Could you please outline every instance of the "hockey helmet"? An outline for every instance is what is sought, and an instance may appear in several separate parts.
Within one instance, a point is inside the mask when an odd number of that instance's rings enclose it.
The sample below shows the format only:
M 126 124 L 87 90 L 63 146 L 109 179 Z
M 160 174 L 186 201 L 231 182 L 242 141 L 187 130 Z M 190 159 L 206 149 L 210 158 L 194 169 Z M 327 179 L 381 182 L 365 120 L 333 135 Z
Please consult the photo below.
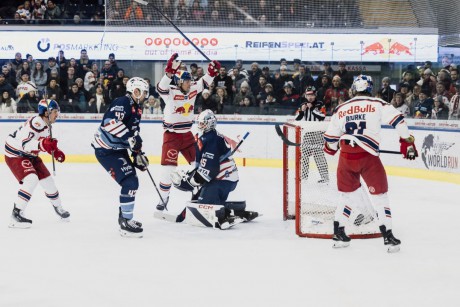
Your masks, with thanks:
M 144 94 L 145 92 L 145 97 L 149 97 L 149 85 L 143 78 L 137 77 L 131 77 L 133 78 L 129 79 L 126 85 L 126 91 L 134 95 L 135 88 L 136 89 L 138 89 L 141 93 L 141 95 L 137 97 L 134 98 L 139 99 L 143 92 Z
M 38 107 L 38 114 L 40 115 L 44 115 L 46 111 L 47 111 L 51 112 L 52 110 L 57 109 L 59 112 L 60 110 L 58 103 L 54 100 L 50 99 L 43 99 L 39 102 Z
M 190 80 L 192 79 L 191 75 L 188 71 L 180 70 L 174 75 L 174 79 L 176 83 L 178 85 L 184 82 L 185 81 Z
M 217 120 L 215 115 L 211 110 L 207 109 L 200 113 L 197 119 L 197 124 L 198 128 L 202 133 L 207 132 L 216 128 Z
M 366 92 L 370 94 L 372 93 L 373 87 L 373 82 L 371 76 L 365 75 L 359 75 L 354 81 L 352 87 L 352 89 L 356 91 L 357 92 Z

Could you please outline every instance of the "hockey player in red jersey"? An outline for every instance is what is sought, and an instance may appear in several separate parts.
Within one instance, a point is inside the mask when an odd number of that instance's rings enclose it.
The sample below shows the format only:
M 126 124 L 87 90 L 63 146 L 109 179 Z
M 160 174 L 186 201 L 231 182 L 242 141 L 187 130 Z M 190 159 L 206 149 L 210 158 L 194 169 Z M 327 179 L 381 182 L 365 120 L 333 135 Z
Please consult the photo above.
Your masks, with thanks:
M 380 129 L 382 124 L 387 124 L 395 128 L 399 135 L 400 149 L 404 159 L 414 160 L 418 155 L 414 141 L 414 137 L 410 135 L 404 116 L 390 104 L 380 99 L 371 97 L 373 85 L 371 76 L 361 75 L 354 81 L 352 89 L 357 93 L 355 97 L 336 107 L 327 130 L 324 135 L 325 143 L 324 151 L 329 154 L 334 155 L 340 147 L 340 154 L 337 172 L 337 181 L 338 189 L 341 193 L 341 198 L 335 214 L 334 229 L 334 247 L 345 247 L 349 245 L 350 239 L 345 233 L 345 229 L 354 206 L 359 200 L 358 190 L 361 186 L 359 177 L 362 177 L 368 188 L 372 203 L 375 207 L 381 232 L 389 252 L 399 251 L 401 241 L 395 238 L 392 232 L 392 219 L 387 192 L 388 188 L 387 177 L 379 156 Z
M 161 162 L 162 168 L 160 175 L 160 191 L 161 199 L 157 207 L 158 210 L 164 210 L 169 200 L 169 195 L 172 183 L 170 176 L 177 166 L 178 156 L 180 152 L 189 164 L 195 160 L 195 140 L 193 135 L 190 130 L 193 124 L 195 103 L 197 97 L 206 87 L 210 85 L 218 74 L 221 64 L 217 61 L 212 61 L 208 66 L 208 72 L 199 80 L 193 82 L 189 72 L 180 70 L 181 62 L 177 60 L 178 54 L 173 54 L 167 63 L 165 70 L 165 74 L 157 85 L 157 90 L 165 103 L 163 125 L 164 131 Z M 177 85 L 171 85 L 171 82 L 174 77 Z
M 59 114 L 59 107 L 57 101 L 44 99 L 39 102 L 38 107 L 38 116 L 33 116 L 7 137 L 5 144 L 5 161 L 8 166 L 20 184 L 17 198 L 15 202 L 10 225 L 9 226 L 13 228 L 30 228 L 33 221 L 25 217 L 24 212 L 37 184 L 40 183 L 45 192 L 46 197 L 49 199 L 55 211 L 61 218 L 65 219 L 70 216 L 69 212 L 63 209 L 57 188 L 56 187 L 54 181 L 39 155 L 40 151 L 46 152 L 54 156 L 57 161 L 62 163 L 65 159 L 65 155 L 57 146 L 58 141 L 50 136 L 50 125 L 55 122 Z

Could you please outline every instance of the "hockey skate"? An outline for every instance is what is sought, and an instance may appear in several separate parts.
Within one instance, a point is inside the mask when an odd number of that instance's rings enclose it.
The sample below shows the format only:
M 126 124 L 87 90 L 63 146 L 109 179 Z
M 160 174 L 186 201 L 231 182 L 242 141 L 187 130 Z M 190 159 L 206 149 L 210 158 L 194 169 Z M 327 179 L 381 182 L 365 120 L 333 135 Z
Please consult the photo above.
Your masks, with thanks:
M 392 253 L 399 252 L 400 250 L 400 246 L 401 242 L 400 240 L 395 238 L 393 234 L 391 228 L 390 230 L 386 230 L 386 228 L 384 225 L 380 226 L 380 230 L 383 236 L 384 240 L 384 245 L 388 245 L 387 253 Z
M 120 229 L 120 235 L 124 237 L 141 238 L 143 237 L 143 232 L 142 223 L 134 220 L 132 219 L 127 219 L 122 216 L 121 210 L 120 208 L 118 223 L 119 221 Z
M 243 222 L 247 222 L 251 221 L 260 216 L 258 213 L 259 212 L 249 211 L 235 211 L 235 215 L 243 219 Z
M 228 216 L 223 219 L 219 219 L 219 222 L 216 223 L 216 228 L 218 228 L 222 230 L 225 230 L 230 228 L 240 223 L 244 222 L 244 219 L 238 216 Z
M 164 202 L 160 199 L 160 202 L 157 204 L 156 209 L 160 211 L 162 211 L 166 209 L 167 211 L 167 206 L 169 199 L 169 198 L 168 196 Z
M 53 206 L 53 207 L 57 215 L 63 220 L 69 221 L 68 220 L 69 216 L 70 218 L 70 213 L 63 208 L 62 205 Z
M 32 224 L 32 220 L 28 219 L 24 217 L 24 211 L 14 207 L 12 214 L 11 221 L 9 225 L 10 228 L 18 228 L 25 229 L 30 228 Z
M 350 244 L 351 239 L 346 234 L 344 230 L 344 227 L 339 227 L 339 222 L 334 221 L 334 234 L 332 239 L 334 240 L 333 248 L 341 248 L 348 247 Z

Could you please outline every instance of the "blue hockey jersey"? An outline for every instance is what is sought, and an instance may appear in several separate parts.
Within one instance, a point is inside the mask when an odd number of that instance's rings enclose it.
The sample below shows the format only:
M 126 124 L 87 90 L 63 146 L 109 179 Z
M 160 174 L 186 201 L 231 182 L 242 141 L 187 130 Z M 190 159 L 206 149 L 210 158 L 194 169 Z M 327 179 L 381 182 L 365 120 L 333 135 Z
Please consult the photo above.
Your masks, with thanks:
M 93 148 L 101 148 L 109 150 L 115 150 L 128 149 L 129 147 L 128 138 L 133 136 L 136 131 L 141 131 L 139 126 L 142 114 L 142 109 L 139 104 L 135 103 L 129 94 L 127 94 L 114 100 L 104 115 L 102 122 L 95 134 L 92 142 Z
M 230 145 L 226 142 L 224 136 L 220 134 L 215 130 L 210 130 L 198 138 L 197 137 L 196 150 L 196 157 L 197 173 L 201 175 L 207 182 L 214 180 L 225 180 L 234 182 L 239 180 L 237 167 L 230 153 L 231 151 Z

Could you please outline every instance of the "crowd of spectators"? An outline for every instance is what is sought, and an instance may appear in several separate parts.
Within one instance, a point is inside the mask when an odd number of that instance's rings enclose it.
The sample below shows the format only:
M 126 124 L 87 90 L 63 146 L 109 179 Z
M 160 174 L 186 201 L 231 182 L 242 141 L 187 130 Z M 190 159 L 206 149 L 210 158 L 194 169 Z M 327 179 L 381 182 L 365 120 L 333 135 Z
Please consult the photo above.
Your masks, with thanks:
M 179 25 L 196 26 L 209 25 L 218 26 L 271 27 L 346 27 L 360 27 L 363 25 L 358 13 L 358 1 L 332 0 L 312 0 L 308 1 L 294 0 L 256 0 L 252 1 L 236 0 L 230 1 L 208 0 L 155 0 L 152 4 L 161 9 L 162 13 Z M 133 0 L 107 0 L 108 5 L 102 0 L 3 0 L 0 6 L 0 23 L 11 24 L 91 24 L 95 25 L 104 24 L 107 18 L 108 24 L 115 25 L 135 24 L 140 25 L 156 25 L 169 24 L 166 19 L 151 7 L 146 7 Z M 105 14 L 105 5 L 107 5 L 107 14 Z
M 230 67 L 223 65 L 213 83 L 197 98 L 195 113 L 209 108 L 217 114 L 268 114 L 272 115 L 295 114 L 305 101 L 305 90 L 309 87 L 315 89 L 318 100 L 324 103 L 326 114 L 331 115 L 335 107 L 353 97 L 352 82 L 358 73 L 353 74 L 346 69 L 346 63 L 339 61 L 335 72 L 329 63 L 323 63 L 321 72 L 313 75 L 308 67 L 297 58 L 290 62 L 283 58 L 276 69 L 270 69 L 267 65 L 261 68 L 257 62 L 253 62 L 246 69 L 240 59 Z M 87 50 L 83 49 L 78 59 L 73 58 L 67 59 L 61 50 L 56 58 L 50 57 L 45 64 L 35 59 L 28 53 L 24 60 L 21 53 L 17 52 L 15 58 L 5 62 L 0 73 L 0 112 L 21 113 L 36 112 L 39 100 L 45 98 L 54 99 L 60 103 L 62 113 L 103 113 L 114 99 L 126 94 L 126 84 L 129 78 L 118 64 L 113 53 L 109 54 L 101 67 L 89 58 Z M 375 84 L 375 96 L 381 98 L 399 109 L 406 117 L 417 118 L 448 119 L 458 119 L 460 112 L 460 83 L 457 66 L 451 63 L 442 68 L 435 75 L 432 63 L 428 61 L 420 66 L 408 65 L 400 80 L 383 77 L 380 85 Z M 161 114 L 164 104 L 155 89 L 155 81 L 148 77 L 151 97 L 144 103 L 144 114 Z M 195 81 L 200 79 L 204 74 L 204 69 L 195 63 L 183 64 L 181 69 L 188 70 Z

